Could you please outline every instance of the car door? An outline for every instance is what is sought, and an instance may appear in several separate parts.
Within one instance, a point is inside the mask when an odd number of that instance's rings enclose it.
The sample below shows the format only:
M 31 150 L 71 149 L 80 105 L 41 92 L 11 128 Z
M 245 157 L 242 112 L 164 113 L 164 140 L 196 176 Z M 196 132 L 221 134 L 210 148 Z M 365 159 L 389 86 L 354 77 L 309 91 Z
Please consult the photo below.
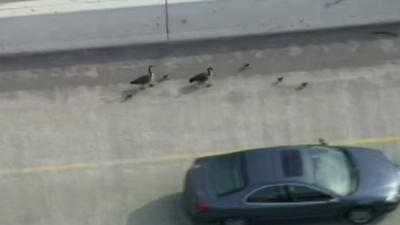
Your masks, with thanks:
M 287 194 L 288 194 L 291 202 L 289 205 L 290 217 L 295 218 L 321 217 L 335 216 L 339 213 L 342 205 L 342 203 L 340 199 L 327 193 L 323 191 L 310 186 L 293 184 L 291 184 L 286 186 Z
M 271 186 L 264 186 L 260 188 L 253 189 L 244 199 L 244 207 L 241 209 L 245 210 L 242 213 L 247 217 L 257 220 L 273 219 L 284 218 L 287 214 L 286 208 L 288 203 L 289 203 L 289 199 L 284 185 L 273 185 Z

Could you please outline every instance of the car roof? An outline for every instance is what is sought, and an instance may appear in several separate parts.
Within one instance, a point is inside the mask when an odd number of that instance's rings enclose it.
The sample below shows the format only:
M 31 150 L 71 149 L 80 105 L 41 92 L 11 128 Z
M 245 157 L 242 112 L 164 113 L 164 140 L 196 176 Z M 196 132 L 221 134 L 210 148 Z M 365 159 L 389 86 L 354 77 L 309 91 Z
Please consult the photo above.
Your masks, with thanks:
M 287 183 L 303 183 L 314 184 L 313 171 L 308 151 L 306 146 L 285 146 L 283 147 L 278 147 L 257 149 L 245 151 L 242 153 L 244 154 L 247 179 L 248 185 L 261 185 Z

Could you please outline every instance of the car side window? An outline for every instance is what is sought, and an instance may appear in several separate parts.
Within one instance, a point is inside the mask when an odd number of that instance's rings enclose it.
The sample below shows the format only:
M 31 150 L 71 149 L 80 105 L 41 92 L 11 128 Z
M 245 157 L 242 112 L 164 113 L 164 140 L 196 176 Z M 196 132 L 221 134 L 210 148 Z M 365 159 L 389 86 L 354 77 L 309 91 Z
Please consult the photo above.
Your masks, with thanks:
M 285 190 L 282 186 L 275 186 L 271 187 L 267 187 L 254 192 L 247 198 L 247 202 L 254 203 L 272 203 L 283 202 L 287 202 L 287 196 Z
M 331 199 L 333 199 L 333 197 L 320 191 L 307 187 L 304 186 L 290 185 L 288 187 L 288 192 L 290 197 L 293 202 L 308 202 L 323 201 L 327 201 Z

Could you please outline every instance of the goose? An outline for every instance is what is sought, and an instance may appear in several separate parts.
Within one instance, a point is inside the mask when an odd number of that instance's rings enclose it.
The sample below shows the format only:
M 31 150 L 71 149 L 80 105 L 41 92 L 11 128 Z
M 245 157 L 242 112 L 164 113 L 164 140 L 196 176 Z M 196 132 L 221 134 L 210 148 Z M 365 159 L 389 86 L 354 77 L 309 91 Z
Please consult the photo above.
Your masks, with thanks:
M 309 83 L 308 82 L 304 82 L 302 83 L 301 83 L 299 87 L 298 86 L 297 90 L 301 90 L 308 86 Z
M 242 72 L 250 68 L 250 63 L 247 63 L 245 64 L 239 68 L 239 72 Z
M 328 145 L 326 140 L 322 138 L 319 138 L 318 141 L 320 145 L 327 146 Z
M 278 85 L 278 84 L 283 82 L 284 78 L 285 77 L 278 77 L 277 80 L 272 84 L 274 85 Z
M 162 76 L 158 81 L 159 83 L 170 79 L 169 74 L 166 74 Z
M 154 66 L 152 65 L 151 64 L 148 68 L 148 74 L 144 75 L 139 77 L 134 80 L 131 81 L 130 84 L 135 85 L 141 85 L 143 90 L 144 89 L 145 89 L 147 85 L 150 87 L 151 87 L 155 86 L 151 83 L 154 81 L 155 77 L 153 70 Z
M 211 79 L 213 75 L 213 71 L 214 71 L 212 67 L 208 67 L 207 70 L 207 72 L 204 72 L 196 75 L 189 79 L 190 84 L 191 83 L 195 82 L 199 85 L 201 85 L 205 83 Z M 208 84 L 208 86 L 211 86 L 211 84 Z

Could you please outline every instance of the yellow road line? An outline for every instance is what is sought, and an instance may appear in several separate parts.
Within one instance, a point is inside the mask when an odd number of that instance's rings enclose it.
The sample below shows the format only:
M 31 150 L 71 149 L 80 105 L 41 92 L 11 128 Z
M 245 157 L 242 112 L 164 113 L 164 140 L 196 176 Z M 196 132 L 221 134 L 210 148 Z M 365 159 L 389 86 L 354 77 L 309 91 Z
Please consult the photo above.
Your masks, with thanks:
M 160 162 L 176 161 L 181 160 L 187 160 L 195 158 L 205 156 L 202 154 L 179 154 L 175 155 L 153 158 L 137 158 L 118 160 L 107 161 L 97 162 L 88 162 L 78 163 L 59 165 L 52 165 L 44 166 L 30 167 L 10 169 L 1 170 L 0 175 L 20 175 L 40 173 L 51 173 L 64 171 L 81 170 L 103 168 L 128 165 L 133 165 L 148 164 Z
M 390 136 L 378 138 L 361 139 L 353 141 L 352 140 L 351 144 L 360 145 L 377 144 L 389 143 L 393 142 L 400 141 L 400 135 L 396 135 L 398 136 Z
M 165 162 L 171 161 L 188 160 L 193 159 L 199 157 L 211 156 L 233 152 L 240 151 L 244 149 L 237 149 L 235 150 L 231 150 L 216 152 L 217 151 L 209 152 L 204 152 L 196 154 L 195 153 L 179 154 L 174 155 L 151 158 L 137 158 L 117 160 L 106 161 L 100 162 L 86 162 L 70 164 L 58 165 L 54 165 L 31 167 L 9 169 L 5 169 L 0 171 L 0 176 L 9 175 L 23 175 L 32 174 L 49 173 L 53 173 L 65 171 L 82 170 L 104 168 L 119 166 L 149 164 Z M 340 142 L 332 142 L 338 144 L 363 145 L 375 144 L 390 143 L 400 141 L 400 135 L 395 136 L 390 136 L 378 138 L 371 138 L 354 140 L 350 141 Z

